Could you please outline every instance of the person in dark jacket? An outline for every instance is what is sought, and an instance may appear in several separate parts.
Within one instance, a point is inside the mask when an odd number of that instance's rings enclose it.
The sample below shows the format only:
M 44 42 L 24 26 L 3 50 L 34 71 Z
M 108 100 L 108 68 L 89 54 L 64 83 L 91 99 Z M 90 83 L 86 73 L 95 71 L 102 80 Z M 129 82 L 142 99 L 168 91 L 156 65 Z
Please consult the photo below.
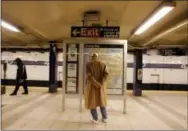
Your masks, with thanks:
M 17 91 L 19 90 L 20 85 L 22 85 L 24 89 L 24 92 L 21 94 L 28 94 L 28 89 L 26 81 L 27 77 L 26 67 L 25 66 L 20 58 L 16 58 L 15 61 L 17 65 L 18 69 L 17 67 L 16 82 L 16 86 L 14 90 L 10 95 L 17 95 Z

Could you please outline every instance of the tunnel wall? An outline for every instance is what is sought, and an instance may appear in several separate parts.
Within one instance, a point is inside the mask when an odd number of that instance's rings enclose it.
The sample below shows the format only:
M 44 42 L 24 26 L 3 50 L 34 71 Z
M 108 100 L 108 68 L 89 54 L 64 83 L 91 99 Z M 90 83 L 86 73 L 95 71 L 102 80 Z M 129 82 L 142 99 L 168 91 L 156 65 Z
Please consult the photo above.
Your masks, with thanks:
M 187 67 L 187 56 L 172 56 L 150 55 L 143 55 L 143 89 L 160 90 L 186 90 L 187 88 L 188 83 L 187 78 L 188 80 Z M 1 74 L 2 84 L 10 85 L 14 85 L 15 83 L 16 69 L 16 65 L 11 61 L 13 60 L 17 57 L 19 57 L 23 60 L 26 65 L 28 76 L 28 85 L 31 86 L 41 86 L 48 87 L 49 69 L 49 52 L 47 51 L 42 52 L 32 51 L 33 52 L 20 51 L 14 52 L 4 51 L 1 53 L 2 57 L 2 64 L 5 60 L 8 61 L 7 80 L 3 80 L 3 72 L 1 68 Z M 132 89 L 133 77 L 133 67 L 134 61 L 133 56 L 132 54 L 128 54 L 127 62 L 128 62 L 127 74 L 128 84 L 128 89 Z M 62 76 L 62 63 L 63 59 L 62 56 L 62 52 L 58 52 L 58 74 L 57 78 L 59 82 L 59 87 L 61 86 Z

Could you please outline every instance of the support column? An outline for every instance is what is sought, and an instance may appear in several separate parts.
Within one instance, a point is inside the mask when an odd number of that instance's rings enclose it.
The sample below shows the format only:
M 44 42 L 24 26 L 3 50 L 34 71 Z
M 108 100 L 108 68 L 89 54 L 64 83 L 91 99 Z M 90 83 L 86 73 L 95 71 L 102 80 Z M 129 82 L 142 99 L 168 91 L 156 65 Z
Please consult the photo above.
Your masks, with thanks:
M 7 63 L 5 61 L 3 64 L 3 72 L 4 76 L 3 74 L 4 78 L 4 85 L 1 85 L 1 95 L 6 94 L 6 79 L 7 67 Z
M 49 59 L 49 93 L 53 93 L 57 92 L 57 83 L 58 85 L 57 80 L 57 47 L 55 43 L 54 42 L 50 42 L 50 46 Z
M 185 67 L 187 67 L 187 79 L 188 77 L 188 43 L 187 41 L 186 52 L 186 57 L 187 55 L 186 59 L 186 63 L 187 63 Z M 188 83 L 188 78 L 187 80 L 187 85 Z
M 142 50 L 135 50 L 134 57 L 134 76 L 133 81 L 134 79 L 133 84 L 133 95 L 136 96 L 142 96 L 142 61 L 143 55 Z

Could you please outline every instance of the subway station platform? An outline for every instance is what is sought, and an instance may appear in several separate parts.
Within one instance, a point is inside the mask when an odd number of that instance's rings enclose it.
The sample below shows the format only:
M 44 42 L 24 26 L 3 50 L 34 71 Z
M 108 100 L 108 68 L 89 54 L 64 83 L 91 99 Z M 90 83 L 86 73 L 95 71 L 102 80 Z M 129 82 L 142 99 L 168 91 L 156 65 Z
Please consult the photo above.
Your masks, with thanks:
M 95 124 L 91 123 L 90 119 L 90 115 L 89 111 L 85 110 L 83 105 L 83 110 L 80 114 L 79 109 L 79 95 L 66 94 L 66 108 L 65 112 L 62 112 L 62 99 L 61 90 L 56 94 L 51 94 L 47 93 L 48 89 L 46 88 L 30 88 L 30 95 L 21 95 L 22 90 L 21 88 L 17 96 L 10 96 L 7 94 L 11 93 L 12 87 L 8 87 L 5 95 L 2 95 L 2 129 L 5 130 L 188 130 L 188 122 L 187 117 L 188 109 L 188 92 L 150 91 L 143 91 L 143 97 L 136 97 L 132 96 L 132 91 L 128 91 L 127 100 L 127 113 L 123 115 L 123 102 L 121 96 L 108 96 L 108 105 L 107 109 L 109 118 L 107 124 L 103 123 Z

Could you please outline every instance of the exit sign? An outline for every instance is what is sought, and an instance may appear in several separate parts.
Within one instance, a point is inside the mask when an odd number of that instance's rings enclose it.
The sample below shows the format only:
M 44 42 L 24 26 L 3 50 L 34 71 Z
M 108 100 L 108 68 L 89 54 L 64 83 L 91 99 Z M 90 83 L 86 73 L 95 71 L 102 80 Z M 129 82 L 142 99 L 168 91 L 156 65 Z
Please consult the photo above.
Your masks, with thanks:
M 119 38 L 120 28 L 121 27 L 92 27 L 88 26 L 90 27 L 75 26 L 73 27 L 71 27 L 71 37 L 85 37 L 89 38 L 87 37 L 100 38 Z

